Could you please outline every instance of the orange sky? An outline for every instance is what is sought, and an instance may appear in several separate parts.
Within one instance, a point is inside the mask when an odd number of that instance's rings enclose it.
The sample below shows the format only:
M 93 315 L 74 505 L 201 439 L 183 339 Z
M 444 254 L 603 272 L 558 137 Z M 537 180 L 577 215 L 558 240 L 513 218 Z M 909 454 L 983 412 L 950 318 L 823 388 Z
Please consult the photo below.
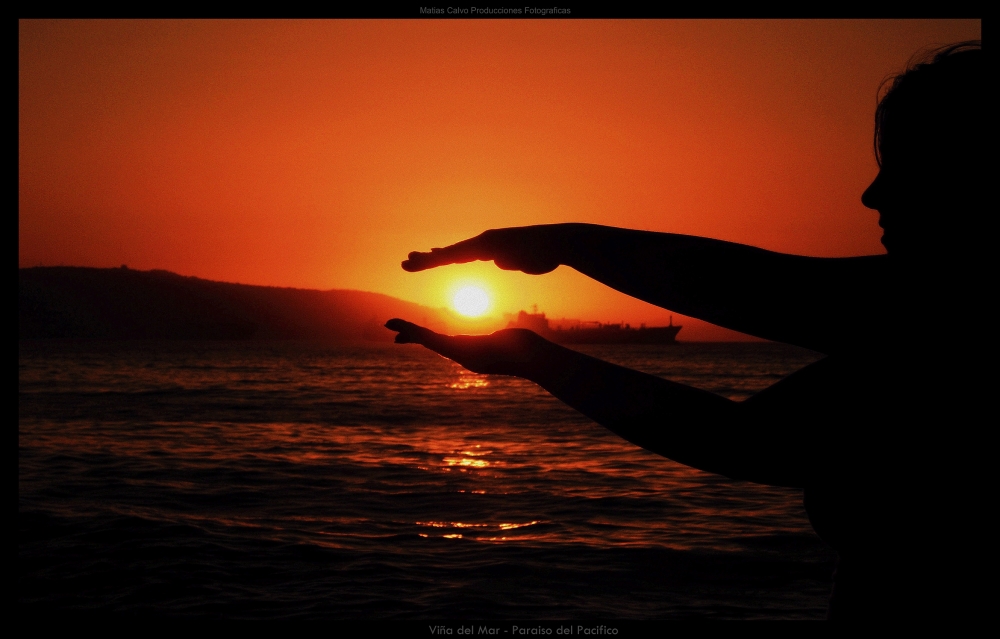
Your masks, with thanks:
M 478 281 L 492 292 L 497 312 L 537 305 L 551 316 L 665 324 L 667 312 L 611 291 L 564 267 L 542 278 L 503 272 L 489 264 L 465 265 L 410 275 L 398 266 L 408 252 L 448 244 L 494 227 L 575 221 L 708 236 L 794 253 L 837 257 L 882 252 L 876 214 L 862 207 L 858 197 L 876 173 L 871 140 L 876 91 L 884 77 L 900 70 L 918 48 L 980 37 L 981 21 L 593 21 L 589 20 L 351 21 L 20 21 L 19 33 L 19 266 L 70 265 L 158 268 L 211 279 L 266 285 L 373 290 L 431 306 L 446 306 L 448 293 L 464 281 Z M 687 339 L 726 338 L 732 334 L 680 317 Z

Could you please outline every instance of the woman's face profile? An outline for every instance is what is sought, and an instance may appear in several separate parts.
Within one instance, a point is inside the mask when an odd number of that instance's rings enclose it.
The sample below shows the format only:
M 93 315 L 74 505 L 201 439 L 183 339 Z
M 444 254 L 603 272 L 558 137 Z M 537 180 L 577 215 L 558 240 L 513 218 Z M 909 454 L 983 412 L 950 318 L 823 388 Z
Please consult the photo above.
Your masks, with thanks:
M 880 163 L 879 172 L 861 196 L 862 205 L 879 212 L 878 224 L 883 230 L 881 242 L 889 254 L 911 253 L 933 250 L 943 231 L 941 213 L 954 198 L 948 191 L 956 185 L 953 172 L 955 160 L 928 142 L 920 129 L 908 129 L 883 136 L 880 146 Z
M 964 240 L 966 231 L 954 215 L 960 211 L 967 213 L 977 209 L 978 185 L 975 172 L 966 159 L 944 148 L 927 144 L 914 135 L 916 144 L 883 145 L 879 172 L 860 197 L 864 207 L 879 211 L 878 225 L 884 230 L 880 241 L 889 254 L 916 256 L 938 254 L 942 251 L 961 250 L 957 248 Z
M 962 43 L 937 53 L 933 59 L 915 66 L 894 80 L 876 109 L 875 143 L 880 172 L 860 197 L 863 205 L 879 212 L 879 225 L 883 230 L 881 241 L 889 254 L 905 254 L 923 261 L 944 255 L 964 258 L 982 234 L 970 231 L 970 223 L 981 226 L 985 208 L 984 151 L 989 147 L 985 137 L 979 43 Z
M 862 205 L 879 212 L 878 224 L 883 230 L 881 242 L 889 254 L 899 250 L 901 241 L 905 241 L 908 234 L 904 226 L 912 226 L 919 215 L 916 204 L 912 199 L 917 187 L 911 171 L 907 171 L 904 167 L 896 166 L 893 162 L 883 160 L 879 172 L 861 196 Z

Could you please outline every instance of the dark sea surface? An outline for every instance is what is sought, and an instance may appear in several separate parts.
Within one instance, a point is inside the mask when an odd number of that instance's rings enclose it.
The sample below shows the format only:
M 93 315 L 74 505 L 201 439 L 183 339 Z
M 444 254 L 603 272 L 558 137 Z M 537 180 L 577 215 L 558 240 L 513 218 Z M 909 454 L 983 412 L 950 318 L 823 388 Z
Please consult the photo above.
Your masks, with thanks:
M 22 341 L 19 345 L 19 494 L 18 601 L 21 612 L 240 618 L 501 619 L 825 618 L 835 554 L 814 535 L 802 506 L 800 491 L 754 485 L 695 471 L 637 448 L 564 406 L 532 383 L 512 378 L 476 375 L 417 346 L 332 347 L 298 343 L 141 343 Z M 811 352 L 772 343 L 581 347 L 580 351 L 741 400 L 817 359 Z

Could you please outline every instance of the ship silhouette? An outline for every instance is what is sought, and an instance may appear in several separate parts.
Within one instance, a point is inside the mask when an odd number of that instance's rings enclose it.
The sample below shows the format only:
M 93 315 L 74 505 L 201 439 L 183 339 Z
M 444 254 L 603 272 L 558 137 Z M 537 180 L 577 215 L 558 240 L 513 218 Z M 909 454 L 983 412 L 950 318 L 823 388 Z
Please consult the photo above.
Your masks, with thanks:
M 648 327 L 643 324 L 636 328 L 627 323 L 605 323 L 574 320 L 560 320 L 554 326 L 544 313 L 539 313 L 535 304 L 531 313 L 522 310 L 508 323 L 507 328 L 523 328 L 531 330 L 551 341 L 562 344 L 677 344 L 676 336 L 683 326 L 673 326 L 672 315 L 668 326 Z

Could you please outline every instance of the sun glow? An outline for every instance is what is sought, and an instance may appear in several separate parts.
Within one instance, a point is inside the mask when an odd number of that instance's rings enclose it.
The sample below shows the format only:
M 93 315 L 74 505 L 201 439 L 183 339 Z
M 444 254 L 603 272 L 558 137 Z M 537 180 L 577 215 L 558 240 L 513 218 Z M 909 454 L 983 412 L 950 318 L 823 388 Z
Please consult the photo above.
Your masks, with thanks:
M 489 298 L 484 290 L 477 286 L 464 286 L 457 291 L 453 297 L 452 304 L 457 312 L 468 317 L 477 317 L 483 315 L 489 307 L 490 302 Z

